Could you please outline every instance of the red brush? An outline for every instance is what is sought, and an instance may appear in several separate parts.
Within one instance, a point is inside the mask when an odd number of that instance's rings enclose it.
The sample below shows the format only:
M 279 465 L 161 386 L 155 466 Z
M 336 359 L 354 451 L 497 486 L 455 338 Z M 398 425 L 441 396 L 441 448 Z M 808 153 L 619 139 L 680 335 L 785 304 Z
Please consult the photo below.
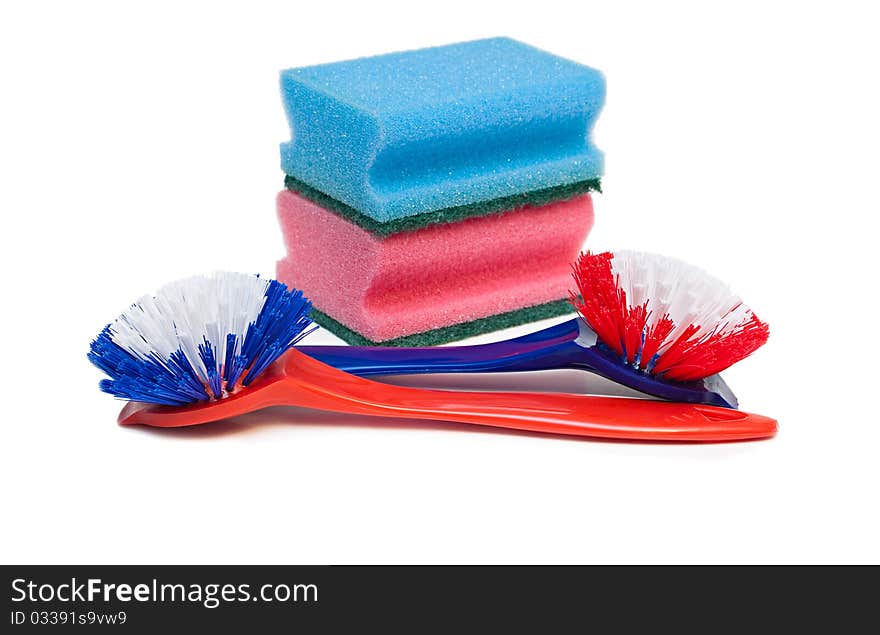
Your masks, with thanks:
M 621 357 L 623 362 L 637 369 L 665 379 L 682 382 L 700 380 L 723 370 L 752 353 L 767 341 L 770 329 L 722 282 L 696 267 L 675 259 L 648 253 L 622 251 L 596 254 L 587 252 L 580 255 L 572 270 L 581 297 L 571 293 L 572 302 L 603 343 Z
M 210 277 L 195 277 L 167 285 L 154 296 L 144 296 L 105 328 L 92 343 L 89 358 L 110 377 L 101 384 L 103 391 L 131 401 L 119 417 L 122 423 L 169 427 L 195 425 L 227 418 L 269 406 L 293 405 L 351 414 L 440 420 L 550 433 L 622 439 L 666 441 L 725 441 L 765 438 L 776 433 L 775 419 L 714 406 L 634 399 L 545 393 L 487 393 L 421 390 L 382 384 L 345 373 L 290 348 L 309 331 L 309 303 L 300 293 L 277 282 L 240 274 L 220 273 Z

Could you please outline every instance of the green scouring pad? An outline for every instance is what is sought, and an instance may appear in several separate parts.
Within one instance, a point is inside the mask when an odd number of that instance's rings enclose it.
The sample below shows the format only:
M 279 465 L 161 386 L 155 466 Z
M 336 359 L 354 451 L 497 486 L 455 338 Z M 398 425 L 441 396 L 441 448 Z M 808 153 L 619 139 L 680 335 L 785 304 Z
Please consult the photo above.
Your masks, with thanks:
M 469 218 L 512 211 L 527 206 L 540 206 L 563 200 L 567 200 L 592 191 L 601 192 L 601 182 L 598 178 L 521 193 L 471 204 L 442 209 L 383 222 L 379 222 L 344 203 L 318 190 L 290 175 L 285 175 L 286 188 L 337 214 L 352 223 L 377 236 L 386 236 L 419 229 L 431 225 L 453 223 Z
M 380 342 L 375 342 L 352 330 L 314 307 L 309 315 L 313 320 L 351 345 L 366 346 L 415 347 L 433 346 L 519 325 L 572 313 L 573 309 L 569 300 L 565 299 L 532 306 L 471 321 Z

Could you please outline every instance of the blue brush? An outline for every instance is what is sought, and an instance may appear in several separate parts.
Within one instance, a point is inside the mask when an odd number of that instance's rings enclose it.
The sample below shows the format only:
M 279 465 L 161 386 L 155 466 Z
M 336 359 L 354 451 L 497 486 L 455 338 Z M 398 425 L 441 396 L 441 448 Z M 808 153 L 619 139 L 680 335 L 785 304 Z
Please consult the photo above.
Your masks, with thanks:
M 619 355 L 597 340 L 596 334 L 580 318 L 571 320 L 515 339 L 482 345 L 424 348 L 325 346 L 297 346 L 299 351 L 334 367 L 362 376 L 405 375 L 440 373 L 474 373 L 574 369 L 590 371 L 619 384 L 658 398 L 689 403 L 706 404 L 729 408 L 738 408 L 737 398 L 721 377 L 717 374 L 698 381 L 684 383 L 668 381 L 621 363 Z
M 301 351 L 338 368 L 362 375 L 530 371 L 556 369 L 584 369 L 640 392 L 667 400 L 737 408 L 737 399 L 718 373 L 755 351 L 767 341 L 770 329 L 722 282 L 698 268 L 678 260 L 654 254 L 624 251 L 580 255 L 572 270 L 579 294 L 571 293 L 571 300 L 582 317 L 523 337 L 481 346 L 407 349 L 395 348 L 301 347 Z

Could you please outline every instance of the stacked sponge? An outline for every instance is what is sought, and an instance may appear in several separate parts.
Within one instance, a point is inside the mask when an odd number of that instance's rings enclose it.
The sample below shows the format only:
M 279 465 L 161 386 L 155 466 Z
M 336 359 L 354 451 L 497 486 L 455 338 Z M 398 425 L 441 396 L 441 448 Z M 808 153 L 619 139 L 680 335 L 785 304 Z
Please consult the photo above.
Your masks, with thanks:
M 289 255 L 278 264 L 278 279 L 303 290 L 315 304 L 314 320 L 353 344 L 430 345 L 567 312 L 570 266 L 593 224 L 591 191 L 599 189 L 603 155 L 591 144 L 590 131 L 604 101 L 604 80 L 599 72 L 507 38 L 497 38 L 284 71 L 280 80 L 293 140 L 281 146 L 286 188 L 278 197 L 278 212 Z

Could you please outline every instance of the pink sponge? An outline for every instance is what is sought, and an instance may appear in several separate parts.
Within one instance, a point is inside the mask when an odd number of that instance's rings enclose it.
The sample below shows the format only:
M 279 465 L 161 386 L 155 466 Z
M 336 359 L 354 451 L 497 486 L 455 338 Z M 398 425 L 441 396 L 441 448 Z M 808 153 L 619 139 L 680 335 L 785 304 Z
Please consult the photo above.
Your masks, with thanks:
M 318 311 L 345 328 L 333 330 L 350 341 L 380 343 L 471 322 L 567 299 L 571 283 L 571 267 L 593 224 L 593 206 L 590 194 L 537 207 L 530 207 L 384 236 L 375 235 L 287 189 L 277 196 L 278 214 L 289 256 L 278 263 L 278 279 L 305 292 Z M 474 333 L 459 329 L 445 341 Z M 348 329 L 361 337 L 344 337 Z

